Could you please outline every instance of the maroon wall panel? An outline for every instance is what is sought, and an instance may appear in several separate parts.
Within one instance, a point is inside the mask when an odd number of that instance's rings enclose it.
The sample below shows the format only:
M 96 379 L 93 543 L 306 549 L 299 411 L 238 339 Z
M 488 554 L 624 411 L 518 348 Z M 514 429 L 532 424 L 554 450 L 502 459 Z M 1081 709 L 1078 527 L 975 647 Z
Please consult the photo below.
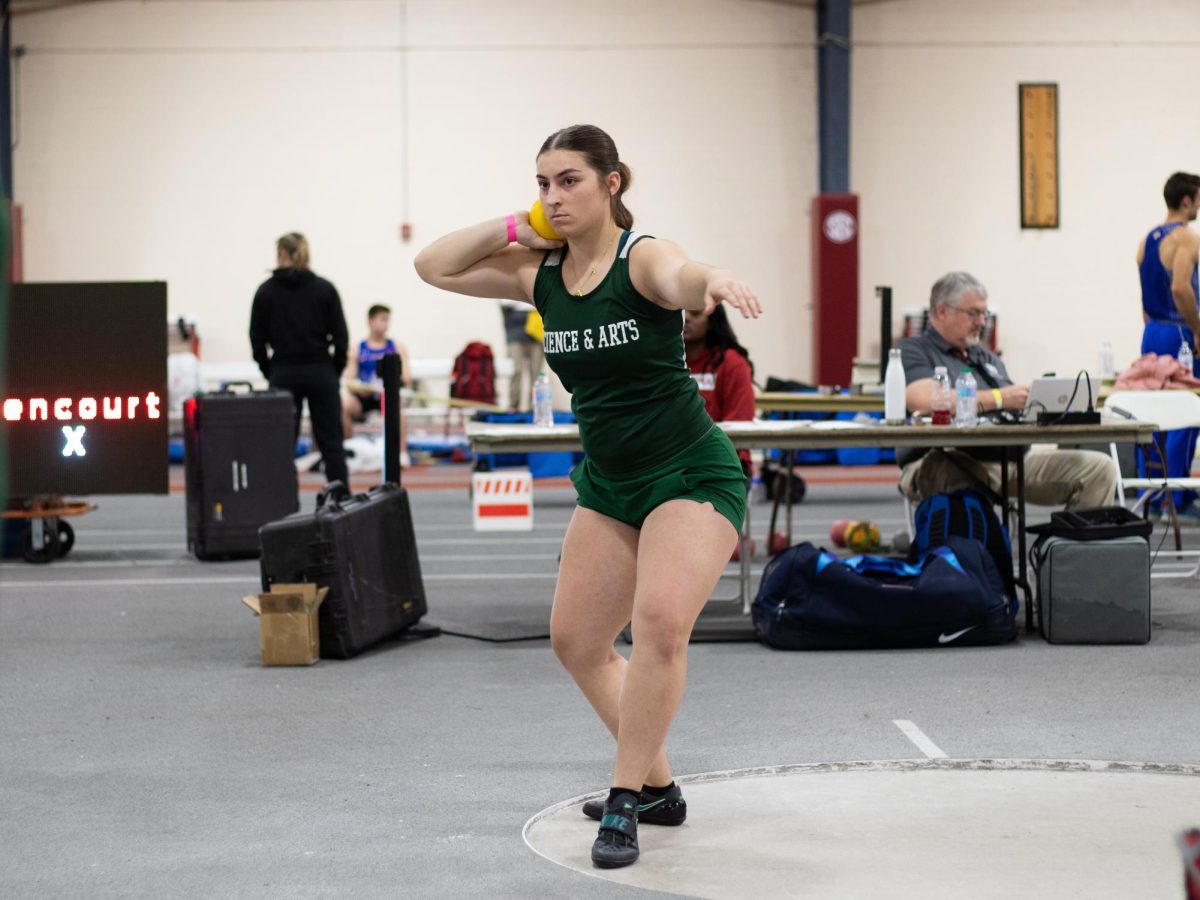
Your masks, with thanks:
M 857 353 L 858 327 L 858 196 L 853 194 L 825 194 L 814 197 L 811 206 L 813 330 L 813 379 L 818 385 L 850 385 L 853 360 Z

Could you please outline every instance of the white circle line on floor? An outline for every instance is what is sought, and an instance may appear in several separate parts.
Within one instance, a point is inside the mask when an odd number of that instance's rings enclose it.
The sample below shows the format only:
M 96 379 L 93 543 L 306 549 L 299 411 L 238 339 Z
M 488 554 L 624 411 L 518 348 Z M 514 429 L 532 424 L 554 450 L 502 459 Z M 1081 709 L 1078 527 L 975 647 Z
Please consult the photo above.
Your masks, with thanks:
M 529 836 L 530 830 L 540 822 L 565 809 L 588 800 L 606 798 L 608 791 L 596 791 L 559 802 L 537 813 L 524 823 L 522 830 L 522 838 L 527 848 L 543 859 L 568 870 L 572 872 L 607 881 L 606 875 L 601 871 L 592 871 L 577 868 L 544 853 L 533 844 Z M 682 783 L 682 777 L 675 780 Z
M 1066 773 L 1134 774 L 1200 777 L 1200 765 L 1186 764 L 1077 759 L 1010 759 L 978 758 L 972 759 L 921 758 L 917 759 L 874 760 L 788 764 L 716 771 L 675 777 L 679 785 L 700 784 L 729 780 L 795 775 L 814 775 L 853 772 L 911 772 L 936 770 L 955 771 L 1034 771 Z M 611 871 L 581 869 L 549 856 L 534 846 L 529 836 L 531 829 L 539 823 L 563 810 L 590 800 L 606 797 L 607 791 L 596 791 L 563 800 L 533 815 L 522 827 L 522 838 L 527 847 L 540 857 L 573 872 L 608 881 Z
M 1200 765 L 1177 763 L 1154 763 L 1131 761 L 1075 759 L 1006 759 L 988 758 L 940 759 L 915 758 L 907 759 L 787 764 L 710 772 L 680 777 L 680 783 L 701 783 L 736 778 L 765 777 L 789 774 L 823 774 L 831 772 L 870 771 L 910 771 L 936 769 L 983 771 L 999 771 L 1022 770 L 1065 772 L 1157 774 L 1200 777 Z

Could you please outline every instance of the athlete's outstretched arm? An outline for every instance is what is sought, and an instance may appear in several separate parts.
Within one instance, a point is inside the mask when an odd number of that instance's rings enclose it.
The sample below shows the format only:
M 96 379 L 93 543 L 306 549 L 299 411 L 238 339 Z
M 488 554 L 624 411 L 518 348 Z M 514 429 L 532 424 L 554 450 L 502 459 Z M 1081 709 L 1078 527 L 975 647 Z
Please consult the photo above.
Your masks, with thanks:
M 527 212 L 518 212 L 515 217 L 518 244 L 510 245 L 507 239 L 507 224 L 504 218 L 489 220 L 448 234 L 421 250 L 414 261 L 417 273 L 426 282 L 447 291 L 478 297 L 506 299 L 531 302 L 533 285 L 542 250 L 561 246 L 561 242 L 548 241 L 537 235 L 529 224 Z
M 1199 301 L 1192 286 L 1192 274 L 1196 269 L 1200 248 L 1200 236 L 1185 227 L 1178 230 L 1183 233 L 1184 241 L 1177 247 L 1173 258 L 1171 292 L 1176 306 L 1194 336 L 1200 336 L 1200 311 L 1197 306 Z
M 761 306 L 755 293 L 728 270 L 718 269 L 689 259 L 682 249 L 669 240 L 641 240 L 630 252 L 630 271 L 635 287 L 650 300 L 667 308 L 711 311 L 721 302 L 738 309 L 744 318 L 757 318 L 761 313 Z

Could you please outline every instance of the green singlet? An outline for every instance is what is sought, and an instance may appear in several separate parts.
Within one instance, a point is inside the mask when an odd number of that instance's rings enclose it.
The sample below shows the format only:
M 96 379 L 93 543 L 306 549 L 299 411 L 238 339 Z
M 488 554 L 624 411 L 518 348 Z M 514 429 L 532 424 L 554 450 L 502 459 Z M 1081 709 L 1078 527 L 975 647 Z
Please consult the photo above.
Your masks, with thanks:
M 625 231 L 621 235 L 614 263 L 597 287 L 579 297 L 568 292 L 562 276 L 566 247 L 547 252 L 535 278 L 534 303 L 544 322 L 543 346 L 547 362 L 572 394 L 572 406 L 587 457 L 571 473 L 582 505 L 637 527 L 655 507 L 671 499 L 684 498 L 710 503 L 741 532 L 745 509 L 746 482 L 733 445 L 720 429 L 715 428 L 685 361 L 682 333 L 683 311 L 661 308 L 638 293 L 629 276 L 629 252 L 646 235 Z

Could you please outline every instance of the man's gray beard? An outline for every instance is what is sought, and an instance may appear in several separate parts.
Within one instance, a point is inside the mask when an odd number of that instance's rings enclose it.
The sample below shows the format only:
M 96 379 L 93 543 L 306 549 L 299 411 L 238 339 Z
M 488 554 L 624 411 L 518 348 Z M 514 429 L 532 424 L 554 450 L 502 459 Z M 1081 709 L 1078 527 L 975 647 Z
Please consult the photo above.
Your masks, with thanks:
M 968 346 L 977 346 L 981 343 L 982 335 L 971 335 L 967 337 L 966 342 Z

